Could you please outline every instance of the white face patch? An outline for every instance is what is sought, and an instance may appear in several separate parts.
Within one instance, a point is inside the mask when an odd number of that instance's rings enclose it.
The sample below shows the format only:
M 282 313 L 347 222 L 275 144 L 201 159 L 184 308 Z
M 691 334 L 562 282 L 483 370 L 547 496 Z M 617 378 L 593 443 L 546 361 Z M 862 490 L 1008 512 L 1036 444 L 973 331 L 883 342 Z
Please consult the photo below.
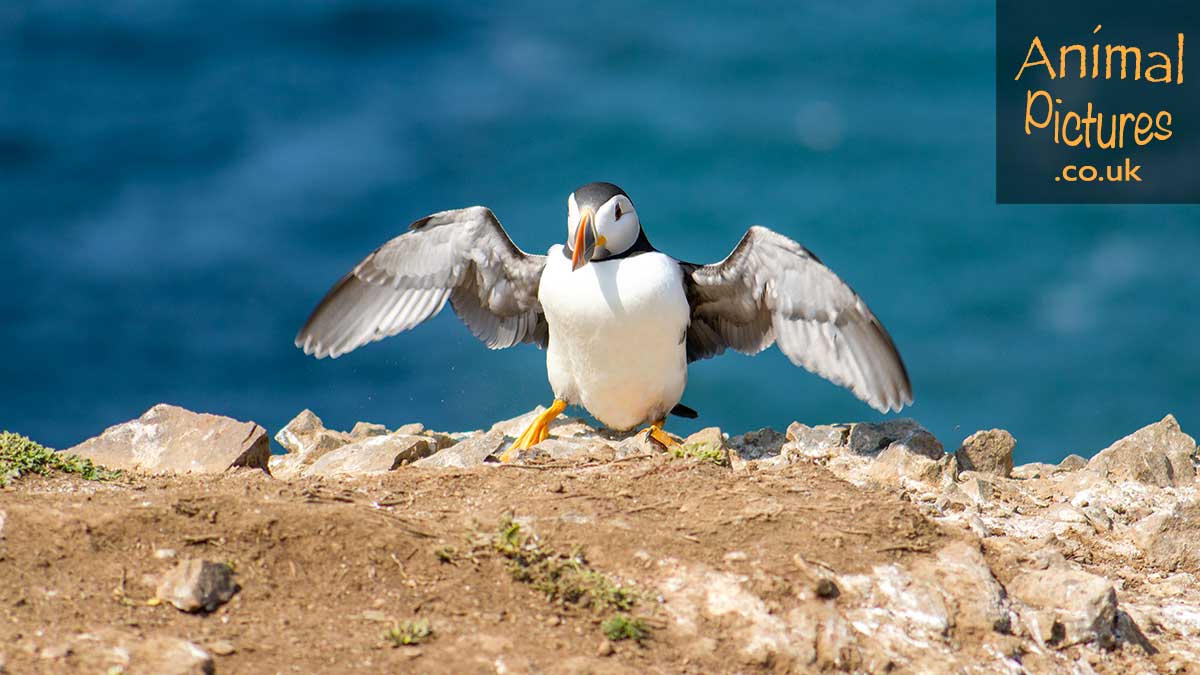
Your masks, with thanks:
M 598 243 L 593 259 L 601 259 L 626 252 L 637 241 L 641 228 L 639 219 L 631 201 L 625 195 L 616 195 L 600 207 L 595 216 L 597 238 L 603 237 L 603 246 Z

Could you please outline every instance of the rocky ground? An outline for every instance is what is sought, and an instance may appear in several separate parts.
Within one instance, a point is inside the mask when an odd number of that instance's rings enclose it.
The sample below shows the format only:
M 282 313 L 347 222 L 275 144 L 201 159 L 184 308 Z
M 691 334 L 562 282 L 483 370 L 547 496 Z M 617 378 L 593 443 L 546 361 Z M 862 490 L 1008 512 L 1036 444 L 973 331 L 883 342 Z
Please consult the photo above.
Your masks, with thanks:
M 98 482 L 67 475 L 23 476 L 0 492 L 0 671 L 16 673 L 391 672 L 454 673 L 997 672 L 1200 673 L 1200 516 L 1195 443 L 1169 415 L 1091 457 L 1012 467 L 1013 438 L 1003 430 L 980 431 L 948 449 L 913 420 L 761 430 L 732 437 L 710 428 L 665 451 L 640 437 L 599 433 L 580 420 L 560 419 L 548 440 L 505 465 L 493 460 L 530 416 L 471 433 L 437 433 L 413 423 L 397 430 L 361 423 L 349 432 L 330 430 L 306 410 L 275 436 L 289 454 L 271 456 L 263 427 L 162 405 L 69 451 L 125 472 Z

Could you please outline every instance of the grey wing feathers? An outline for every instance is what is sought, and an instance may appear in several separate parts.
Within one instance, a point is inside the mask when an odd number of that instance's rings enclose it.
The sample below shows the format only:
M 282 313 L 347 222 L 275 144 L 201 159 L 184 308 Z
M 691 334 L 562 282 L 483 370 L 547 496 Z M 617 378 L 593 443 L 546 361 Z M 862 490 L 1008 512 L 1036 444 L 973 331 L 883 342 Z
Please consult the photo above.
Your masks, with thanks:
M 366 344 L 411 328 L 437 314 L 448 300 L 472 333 L 494 350 L 522 343 L 546 344 L 548 332 L 537 294 L 545 256 L 528 255 L 513 244 L 489 209 L 478 206 L 433 214 L 414 222 L 407 233 L 393 239 L 369 255 L 327 293 L 296 337 L 296 345 L 319 358 L 339 356 Z
M 729 348 L 752 355 L 776 343 L 791 362 L 849 389 L 862 400 L 884 413 L 912 403 L 911 385 L 904 365 L 888 333 L 859 296 L 803 246 L 767 228 L 752 226 L 732 253 L 720 263 L 702 266 L 685 264 L 685 276 L 692 317 L 687 336 L 688 361 L 712 357 Z

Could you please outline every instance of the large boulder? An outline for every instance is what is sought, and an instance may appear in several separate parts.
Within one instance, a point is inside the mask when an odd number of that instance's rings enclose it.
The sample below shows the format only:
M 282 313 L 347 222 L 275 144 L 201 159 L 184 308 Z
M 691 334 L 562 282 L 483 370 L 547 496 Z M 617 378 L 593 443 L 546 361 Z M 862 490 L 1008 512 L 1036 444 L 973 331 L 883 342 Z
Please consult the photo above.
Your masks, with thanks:
M 499 430 L 495 430 L 462 441 L 450 447 L 424 458 L 415 461 L 412 465 L 416 467 L 437 468 L 465 468 L 482 464 L 487 458 L 503 451 L 509 444 L 503 432 Z
M 310 410 L 305 409 L 276 434 L 275 439 L 289 453 L 272 458 L 272 472 L 278 474 L 276 462 L 283 473 L 297 472 L 316 461 L 324 455 L 352 442 L 353 438 L 351 434 L 326 428 L 322 420 Z M 356 432 L 361 427 L 355 426 Z
M 779 455 L 783 446 L 787 440 L 786 435 L 768 427 L 731 437 L 726 444 L 737 454 L 740 459 L 750 461 L 770 458 Z
M 69 453 L 84 457 L 109 468 L 160 473 L 166 472 L 217 473 L 237 467 L 250 467 L 266 469 L 270 452 L 268 435 L 264 428 L 253 422 L 244 422 L 221 416 L 193 412 L 177 406 L 159 403 L 137 419 L 108 428 L 100 435 L 69 449 Z
M 1016 441 L 1008 431 L 1001 429 L 992 429 L 985 431 L 978 431 L 966 438 L 956 452 L 956 456 L 960 469 L 966 471 L 974 471 L 1006 478 L 1010 477 L 1013 469 L 1013 457 Z
M 1185 507 L 1161 510 L 1138 521 L 1132 528 L 1132 540 L 1145 554 L 1148 560 L 1157 567 L 1170 571 L 1183 571 L 1200 575 L 1200 550 L 1196 543 L 1200 538 L 1200 505 L 1193 503 Z
M 1178 487 L 1192 484 L 1196 474 L 1193 459 L 1197 448 L 1195 440 L 1183 432 L 1173 415 L 1167 415 L 1163 420 L 1145 427 L 1119 440 L 1092 458 L 1088 464 L 1088 469 L 1101 475 L 1112 482 L 1136 481 L 1160 487 Z
M 1011 613 L 1003 587 L 995 578 L 978 545 L 966 542 L 954 542 L 938 550 L 936 558 L 918 561 L 913 573 L 930 579 L 942 590 L 952 626 L 984 633 L 991 631 L 1007 633 L 1011 630 Z
M 893 445 L 908 452 L 938 460 L 944 455 L 944 448 L 935 436 L 914 420 L 907 418 L 903 418 L 877 423 L 858 423 L 851 425 L 846 442 L 852 453 L 863 456 L 876 456 Z
M 934 484 L 940 480 L 943 470 L 943 465 L 927 456 L 909 451 L 904 445 L 894 443 L 888 446 L 867 466 L 866 473 L 873 480 L 883 483 L 905 484 L 905 481 L 914 481 Z
M 849 431 L 849 427 L 845 425 L 820 425 L 813 427 L 794 421 L 787 427 L 786 438 L 788 442 L 788 450 L 791 454 L 816 459 L 826 459 L 842 452 L 845 447 Z
M 1059 648 L 1093 642 L 1106 647 L 1113 645 L 1116 639 L 1117 601 L 1112 582 L 1102 577 L 1079 570 L 1062 567 L 1052 567 L 1042 570 L 1028 571 L 1017 575 L 1006 587 L 1012 596 L 1032 609 L 1031 617 L 1042 640 Z
M 431 437 L 396 433 L 385 435 L 376 435 L 357 442 L 348 444 L 326 453 L 302 471 L 304 475 L 335 476 L 339 475 L 379 473 L 390 471 L 433 454 L 438 448 L 437 440 Z

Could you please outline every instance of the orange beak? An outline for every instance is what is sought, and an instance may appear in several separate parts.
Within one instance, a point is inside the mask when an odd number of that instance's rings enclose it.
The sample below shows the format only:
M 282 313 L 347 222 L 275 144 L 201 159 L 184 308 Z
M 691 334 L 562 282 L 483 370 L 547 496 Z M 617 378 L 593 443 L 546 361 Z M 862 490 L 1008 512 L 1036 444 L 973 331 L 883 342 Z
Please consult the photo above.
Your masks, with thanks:
M 591 223 L 594 215 L 590 209 L 583 212 L 578 226 L 572 251 L 572 271 L 576 270 L 588 262 L 596 244 L 595 234 L 592 232 Z

